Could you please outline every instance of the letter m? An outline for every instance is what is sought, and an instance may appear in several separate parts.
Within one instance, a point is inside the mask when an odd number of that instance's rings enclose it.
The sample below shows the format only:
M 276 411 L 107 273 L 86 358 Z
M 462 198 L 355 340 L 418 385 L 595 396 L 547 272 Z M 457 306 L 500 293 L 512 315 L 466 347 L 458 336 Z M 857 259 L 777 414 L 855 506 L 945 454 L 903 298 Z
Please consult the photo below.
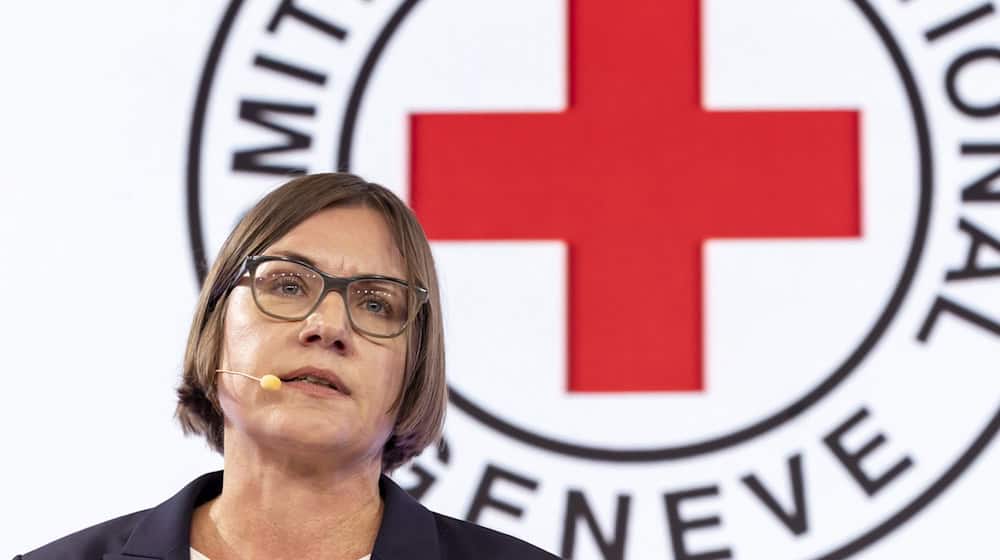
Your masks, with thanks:
M 311 146 L 311 135 L 277 123 L 275 118 L 276 114 L 280 114 L 313 117 L 317 111 L 312 105 L 300 105 L 248 100 L 241 100 L 239 118 L 283 135 L 284 143 L 236 151 L 233 157 L 233 170 L 278 175 L 290 175 L 307 173 L 307 168 L 303 165 L 279 165 L 262 161 L 261 155 L 307 149 Z

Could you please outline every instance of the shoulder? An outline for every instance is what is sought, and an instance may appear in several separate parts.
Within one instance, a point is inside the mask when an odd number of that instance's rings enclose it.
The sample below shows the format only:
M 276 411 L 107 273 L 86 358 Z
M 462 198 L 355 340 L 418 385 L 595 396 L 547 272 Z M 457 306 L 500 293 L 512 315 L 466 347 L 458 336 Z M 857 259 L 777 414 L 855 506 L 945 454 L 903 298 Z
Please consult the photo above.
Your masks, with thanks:
M 471 523 L 433 512 L 438 531 L 443 558 L 449 560 L 471 558 L 486 560 L 515 559 L 520 560 L 558 560 L 558 557 L 530 544 L 509 535 Z
M 164 502 L 153 508 L 139 511 L 109 520 L 69 535 L 17 558 L 24 560 L 84 560 L 130 558 L 162 558 L 177 550 L 187 550 L 192 513 L 197 505 L 218 495 L 222 486 L 222 472 L 218 471 L 200 476 Z
M 128 539 L 138 521 L 148 510 L 142 510 L 106 521 L 71 534 L 18 557 L 24 560 L 78 560 L 100 558 L 106 553 L 120 551 Z

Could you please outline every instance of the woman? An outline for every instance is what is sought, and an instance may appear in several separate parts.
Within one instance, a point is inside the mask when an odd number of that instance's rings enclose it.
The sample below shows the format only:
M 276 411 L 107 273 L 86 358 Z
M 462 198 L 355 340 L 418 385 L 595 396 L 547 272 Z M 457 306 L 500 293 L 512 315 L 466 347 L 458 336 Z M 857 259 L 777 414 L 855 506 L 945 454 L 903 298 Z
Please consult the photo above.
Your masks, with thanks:
M 201 434 L 224 458 L 224 470 L 199 477 L 162 505 L 93 526 L 17 558 L 47 560 L 152 558 L 175 559 L 304 559 L 357 560 L 493 558 L 550 559 L 554 556 L 506 535 L 427 511 L 385 476 L 439 438 L 446 404 L 442 327 L 436 276 L 428 242 L 410 210 L 392 192 L 352 175 L 329 173 L 296 178 L 268 195 L 248 212 L 225 242 L 205 282 L 191 328 L 176 411 L 185 433 Z

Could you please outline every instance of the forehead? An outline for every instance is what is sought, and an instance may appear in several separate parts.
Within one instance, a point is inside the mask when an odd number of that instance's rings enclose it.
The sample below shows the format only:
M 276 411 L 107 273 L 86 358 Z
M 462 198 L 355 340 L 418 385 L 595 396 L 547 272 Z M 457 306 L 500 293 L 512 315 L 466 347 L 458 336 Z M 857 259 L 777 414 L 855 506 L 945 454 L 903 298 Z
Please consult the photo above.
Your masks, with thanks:
M 404 262 L 391 234 L 385 219 L 380 213 L 366 206 L 345 206 L 325 209 L 311 216 L 296 226 L 285 235 L 265 250 L 265 254 L 273 254 L 288 251 L 300 254 L 310 259 L 322 270 L 331 274 L 345 276 L 365 274 L 375 274 L 399 277 L 406 276 Z

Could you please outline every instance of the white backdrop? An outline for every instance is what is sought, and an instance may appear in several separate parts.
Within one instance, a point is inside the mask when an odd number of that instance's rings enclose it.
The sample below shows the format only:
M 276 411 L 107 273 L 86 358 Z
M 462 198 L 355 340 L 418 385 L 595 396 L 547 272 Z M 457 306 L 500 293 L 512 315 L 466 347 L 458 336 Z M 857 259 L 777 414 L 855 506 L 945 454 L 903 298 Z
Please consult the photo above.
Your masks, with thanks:
M 0 555 L 21 553 L 93 523 L 159 503 L 197 475 L 222 464 L 199 440 L 183 438 L 173 418 L 173 395 L 195 295 L 185 204 L 189 128 L 205 58 L 227 3 L 215 0 L 77 2 L 5 3 L 0 21 L 0 112 L 4 203 L 0 207 L 4 348 L 7 395 L 0 413 L 7 427 L 0 502 Z M 827 367 L 854 345 L 895 283 L 917 204 L 892 186 L 917 182 L 911 117 L 890 59 L 850 2 L 704 0 L 702 6 L 703 105 L 716 110 L 775 108 L 861 109 L 862 240 L 821 242 L 711 241 L 705 246 L 708 391 L 705 395 L 636 395 L 625 400 L 564 394 L 566 245 L 559 240 L 435 244 L 444 282 L 450 375 L 463 394 L 484 395 L 519 422 L 576 442 L 641 447 L 659 437 L 675 444 L 718 433 L 775 409 L 816 383 L 816 367 Z M 461 411 L 450 411 L 448 432 L 457 456 L 441 489 L 426 496 L 430 507 L 461 518 L 484 465 L 505 458 L 508 467 L 544 480 L 538 498 L 521 520 L 488 513 L 479 520 L 559 553 L 565 490 L 594 481 L 587 498 L 596 502 L 624 488 L 636 501 L 627 558 L 665 558 L 661 491 L 759 471 L 778 496 L 787 496 L 783 459 L 795 448 L 806 455 L 810 503 L 818 504 L 809 543 L 780 540 L 761 505 L 727 501 L 729 536 L 690 540 L 695 551 L 731 543 L 737 558 L 763 558 L 754 542 L 782 558 L 812 557 L 862 530 L 837 516 L 853 516 L 864 529 L 898 510 L 953 462 L 998 406 L 997 337 L 943 321 L 934 335 L 935 353 L 899 349 L 875 355 L 867 371 L 888 371 L 842 387 L 839 401 L 737 458 L 731 454 L 648 470 L 545 455 L 482 427 Z M 406 114 L 412 111 L 558 111 L 566 107 L 566 7 L 562 2 L 424 0 L 381 60 L 359 120 L 354 169 L 407 196 Z M 958 198 L 961 185 L 997 166 L 995 156 L 974 165 L 956 158 L 960 140 L 999 143 L 997 120 L 956 116 L 942 89 L 943 70 L 962 48 L 994 44 L 1000 22 L 990 18 L 929 46 L 922 32 L 962 10 L 905 8 L 875 1 L 913 63 L 934 132 L 936 195 L 926 260 L 900 320 L 881 347 L 908 345 L 942 284 L 943 270 L 961 265 L 968 241 L 954 231 L 958 216 L 969 216 L 988 231 L 1000 232 L 997 210 L 964 211 Z M 1000 497 L 1000 453 L 993 442 L 944 494 L 857 558 L 996 557 L 1000 552 L 994 511 Z M 225 164 L 233 149 L 269 138 L 233 117 L 241 83 L 275 95 L 266 79 L 252 83 L 232 60 L 260 48 L 239 26 L 274 3 L 252 3 L 236 25 L 206 120 L 202 213 L 210 253 L 247 201 L 279 180 L 230 174 Z M 825 495 L 857 493 L 823 454 L 818 436 L 863 402 L 872 405 L 878 428 L 890 433 L 890 459 L 907 451 L 915 456 L 914 474 L 872 509 Z M 484 303 L 465 287 L 483 285 L 512 267 L 534 269 L 543 280 Z M 533 318 L 517 351 L 497 352 L 474 318 L 488 316 L 516 322 Z M 998 98 L 1000 74 L 986 64 L 963 76 L 962 91 L 984 105 Z M 995 280 L 982 280 L 958 297 L 987 316 L 1000 317 L 1000 293 Z M 314 170 L 329 168 L 336 135 L 316 133 L 314 149 L 303 157 Z M 787 351 L 777 356 L 770 330 L 758 327 L 761 312 L 783 328 Z M 356 33 L 372 35 L 382 19 L 358 15 Z M 319 129 L 336 130 L 340 113 L 323 110 Z M 576 558 L 599 558 L 598 549 L 581 537 Z M 611 509 L 593 504 L 602 527 L 610 527 Z M 798 328 L 824 316 L 829 333 Z M 508 390 L 528 384 L 538 393 L 528 398 Z M 588 415 L 602 420 L 583 430 L 578 418 Z M 417 65 L 428 57 L 436 62 L 430 70 Z M 358 52 L 339 55 L 357 65 Z M 507 488 L 508 499 L 529 501 Z M 779 390 L 750 392 L 762 384 Z M 347 94 L 331 86 L 330 97 Z

